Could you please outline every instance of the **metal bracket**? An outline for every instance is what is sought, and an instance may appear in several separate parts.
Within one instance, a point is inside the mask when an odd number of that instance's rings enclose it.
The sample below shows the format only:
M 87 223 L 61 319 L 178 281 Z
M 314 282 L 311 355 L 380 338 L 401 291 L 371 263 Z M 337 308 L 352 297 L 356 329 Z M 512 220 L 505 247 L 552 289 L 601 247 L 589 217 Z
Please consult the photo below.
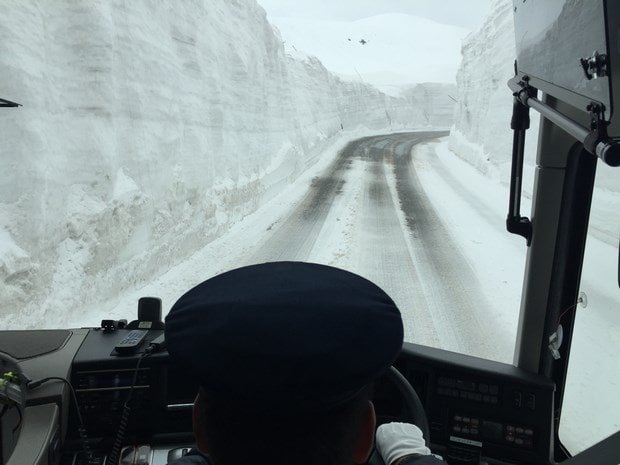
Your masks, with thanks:
M 582 67 L 585 75 L 588 80 L 596 79 L 600 77 L 608 76 L 608 59 L 606 54 L 600 54 L 596 51 L 594 51 L 592 56 L 585 58 L 581 58 L 580 61 Z
M 618 140 L 608 138 L 607 127 L 610 123 L 605 120 L 605 108 L 602 104 L 595 102 L 591 102 L 586 108 L 590 115 L 590 128 L 591 130 L 583 140 L 584 148 L 589 152 L 599 157 L 607 164 L 615 167 L 620 166 L 620 145 Z
M 607 122 L 604 121 L 604 107 L 600 104 L 592 101 L 586 108 L 590 115 L 590 126 L 591 132 L 586 137 L 584 141 L 584 148 L 591 153 L 596 153 L 596 148 L 599 142 L 608 139 L 607 134 Z
M 549 337 L 549 343 L 548 347 L 552 354 L 555 361 L 561 358 L 560 348 L 562 344 L 563 340 L 563 329 L 562 325 L 558 325 L 558 327 L 554 333 Z

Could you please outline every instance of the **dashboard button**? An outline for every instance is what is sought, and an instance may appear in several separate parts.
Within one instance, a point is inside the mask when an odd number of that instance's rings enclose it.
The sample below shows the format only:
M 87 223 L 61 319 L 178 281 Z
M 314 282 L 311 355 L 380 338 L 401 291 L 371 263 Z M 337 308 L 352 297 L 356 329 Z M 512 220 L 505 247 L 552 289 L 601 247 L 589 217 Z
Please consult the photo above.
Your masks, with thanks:
M 522 405 L 522 393 L 519 391 L 513 391 L 512 402 L 513 407 L 517 409 L 521 409 Z
M 526 398 L 527 408 L 532 411 L 534 411 L 536 408 L 536 395 L 532 393 L 529 393 Z

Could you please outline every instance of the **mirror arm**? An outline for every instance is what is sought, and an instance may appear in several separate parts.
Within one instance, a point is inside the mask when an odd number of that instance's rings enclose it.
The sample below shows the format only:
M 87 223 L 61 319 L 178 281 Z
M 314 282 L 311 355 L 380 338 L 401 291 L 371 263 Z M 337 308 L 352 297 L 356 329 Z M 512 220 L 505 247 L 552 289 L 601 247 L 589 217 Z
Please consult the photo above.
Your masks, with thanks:
M 529 108 L 526 103 L 528 98 L 536 95 L 536 89 L 529 86 L 527 82 L 519 82 L 519 91 L 514 92 L 513 110 L 511 122 L 511 127 L 513 133 L 512 163 L 511 168 L 510 189 L 509 208 L 506 223 L 506 227 L 508 232 L 519 235 L 525 238 L 527 242 L 527 246 L 530 246 L 532 237 L 532 226 L 529 218 L 521 216 L 520 210 L 525 140 L 526 131 L 530 126 Z M 525 92 L 525 96 L 520 95 Z

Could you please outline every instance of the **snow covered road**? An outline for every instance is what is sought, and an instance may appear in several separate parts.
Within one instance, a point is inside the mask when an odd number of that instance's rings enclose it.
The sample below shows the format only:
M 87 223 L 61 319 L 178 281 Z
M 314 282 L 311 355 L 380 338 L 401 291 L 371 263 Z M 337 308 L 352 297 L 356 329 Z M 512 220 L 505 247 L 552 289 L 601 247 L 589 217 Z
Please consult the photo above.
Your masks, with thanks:
M 396 300 L 403 313 L 406 340 L 486 357 L 496 355 L 498 350 L 492 336 L 495 326 L 489 323 L 491 311 L 486 304 L 474 273 L 420 184 L 411 156 L 412 147 L 420 142 L 447 135 L 447 132 L 416 132 L 367 137 L 353 141 L 343 148 L 330 166 L 319 176 L 314 177 L 306 194 L 289 212 L 270 225 L 260 241 L 243 258 L 243 263 L 256 263 L 273 260 L 296 260 L 322 262 L 352 270 L 378 283 Z M 504 352 L 511 353 L 513 346 L 507 345 Z
M 407 340 L 434 345 L 450 344 L 452 340 L 461 340 L 441 312 L 433 314 L 426 295 L 441 276 L 429 276 L 417 262 L 419 253 L 425 249 L 411 241 L 421 231 L 433 231 L 442 227 L 437 217 L 420 214 L 422 221 L 434 221 L 430 226 L 413 220 L 419 212 L 409 211 L 405 218 L 400 205 L 408 201 L 408 208 L 428 208 L 428 202 L 418 187 L 402 181 L 406 173 L 396 182 L 396 173 L 411 166 L 411 148 L 417 143 L 446 133 L 402 133 L 359 139 L 348 144 L 324 173 L 312 179 L 310 189 L 301 202 L 284 218 L 273 226 L 249 261 L 253 263 L 271 260 L 303 260 L 323 262 L 349 269 L 369 278 L 385 288 L 397 301 L 403 312 Z M 445 271 L 451 268 L 445 256 L 439 258 L 436 253 L 433 262 Z M 433 238 L 428 234 L 424 234 L 417 241 Z M 420 198 L 412 205 L 410 200 Z

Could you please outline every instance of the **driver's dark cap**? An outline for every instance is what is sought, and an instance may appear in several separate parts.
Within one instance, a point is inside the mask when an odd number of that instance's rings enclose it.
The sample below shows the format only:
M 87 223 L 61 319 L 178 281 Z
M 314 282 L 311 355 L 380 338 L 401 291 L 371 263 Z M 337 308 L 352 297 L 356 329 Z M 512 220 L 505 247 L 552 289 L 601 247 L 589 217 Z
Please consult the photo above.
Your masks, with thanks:
M 370 281 L 353 273 L 325 265 L 297 262 L 276 262 L 243 267 L 216 276 L 191 289 L 176 302 L 166 318 L 165 338 L 172 361 L 181 365 L 196 379 L 206 391 L 245 410 L 286 415 L 326 411 L 352 398 L 365 386 L 384 373 L 402 350 L 403 328 L 400 313 L 392 299 L 381 289 Z

